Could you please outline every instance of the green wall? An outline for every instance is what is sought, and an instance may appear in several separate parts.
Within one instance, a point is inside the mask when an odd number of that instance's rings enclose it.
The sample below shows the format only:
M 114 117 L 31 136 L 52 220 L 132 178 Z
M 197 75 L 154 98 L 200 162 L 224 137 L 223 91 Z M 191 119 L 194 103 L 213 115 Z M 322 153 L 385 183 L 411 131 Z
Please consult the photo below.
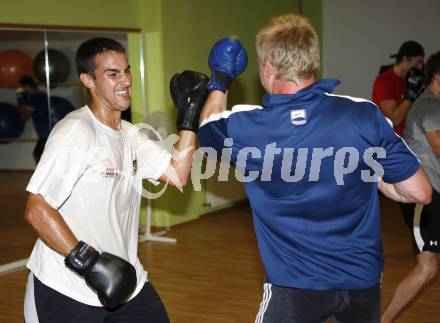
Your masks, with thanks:
M 279 0 L 271 2 L 264 0 L 243 0 L 239 1 L 233 0 L 216 1 L 204 0 L 188 0 L 180 1 L 178 10 L 173 11 L 174 1 L 164 1 L 164 12 L 173 13 L 164 17 L 164 39 L 165 75 L 170 76 L 173 72 L 185 69 L 194 69 L 209 74 L 207 63 L 207 58 L 211 47 L 218 39 L 229 36 L 235 36 L 239 38 L 247 50 L 249 57 L 249 63 L 246 71 L 232 86 L 229 99 L 231 104 L 239 103 L 259 103 L 261 92 L 258 79 L 254 39 L 257 32 L 270 17 L 289 12 L 297 12 L 297 0 Z
M 197 70 L 208 74 L 207 57 L 212 44 L 224 36 L 238 36 L 249 53 L 249 62 L 247 70 L 231 87 L 229 101 L 231 105 L 238 103 L 260 103 L 262 91 L 258 78 L 254 40 L 255 34 L 270 17 L 287 13 L 298 12 L 299 0 L 279 0 L 270 2 L 265 0 L 126 0 L 122 2 L 113 0 L 86 0 L 67 1 L 43 0 L 37 1 L 23 0 L 19 2 L 4 1 L 0 13 L 0 23 L 127 28 L 142 28 L 142 34 L 130 34 L 128 38 L 130 61 L 135 71 L 134 76 L 133 117 L 134 123 L 142 122 L 148 113 L 157 110 L 163 110 L 175 113 L 168 91 L 168 81 L 172 75 L 185 69 Z M 212 210 L 204 207 L 205 191 L 195 193 L 190 182 L 182 194 L 177 189 L 169 188 L 161 198 L 152 201 L 153 207 L 153 224 L 161 226 L 169 226 L 195 219 L 201 214 Z M 321 33 L 321 0 L 303 0 L 303 14 L 309 17 L 320 35 Z M 138 70 L 141 59 L 139 50 L 142 50 L 145 67 L 143 71 L 144 88 L 141 87 L 142 72 Z M 145 214 L 146 201 L 143 201 L 142 213 Z
M 61 0 L 23 0 L 19 1 L 2 1 L 0 13 L 0 23 L 10 23 L 54 25 L 81 26 L 111 27 L 126 28 L 139 28 L 140 24 L 138 12 L 138 0 L 126 0 L 122 1 L 110 0 L 77 0 L 73 1 Z

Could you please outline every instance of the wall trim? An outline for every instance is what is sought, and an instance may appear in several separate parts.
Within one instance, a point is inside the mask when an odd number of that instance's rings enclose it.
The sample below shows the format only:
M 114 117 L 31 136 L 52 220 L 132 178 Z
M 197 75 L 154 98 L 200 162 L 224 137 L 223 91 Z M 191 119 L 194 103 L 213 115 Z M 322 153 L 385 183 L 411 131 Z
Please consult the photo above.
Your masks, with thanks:
M 139 28 L 127 28 L 107 27 L 85 26 L 56 25 L 50 25 L 28 24 L 10 24 L 0 23 L 0 29 L 15 30 L 21 30 L 44 31 L 62 31 L 66 32 L 70 31 L 75 32 L 79 31 L 86 32 L 100 32 L 119 33 L 139 32 L 143 31 Z

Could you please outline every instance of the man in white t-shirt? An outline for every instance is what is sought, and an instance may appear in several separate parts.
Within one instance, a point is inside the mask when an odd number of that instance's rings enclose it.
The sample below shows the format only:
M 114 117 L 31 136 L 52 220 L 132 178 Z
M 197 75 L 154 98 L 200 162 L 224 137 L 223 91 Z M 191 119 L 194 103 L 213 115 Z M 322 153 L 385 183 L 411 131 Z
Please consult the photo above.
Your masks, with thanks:
M 27 265 L 30 271 L 25 299 L 25 319 L 27 323 L 62 322 L 169 322 L 168 316 L 160 298 L 149 281 L 137 255 L 139 213 L 143 179 L 164 181 L 174 186 L 182 186 L 186 183 L 191 167 L 200 112 L 207 95 L 206 87 L 208 79 L 204 74 L 188 71 L 174 75 L 171 81 L 171 94 L 177 109 L 177 127 L 180 138 L 171 152 L 150 140 L 133 125 L 121 119 L 121 113 L 130 106 L 131 94 L 131 73 L 124 47 L 119 43 L 109 38 L 94 38 L 83 43 L 79 48 L 76 55 L 77 70 L 81 81 L 91 94 L 89 104 L 69 114 L 55 126 L 49 137 L 42 157 L 27 187 L 29 194 L 25 217 L 39 235 Z

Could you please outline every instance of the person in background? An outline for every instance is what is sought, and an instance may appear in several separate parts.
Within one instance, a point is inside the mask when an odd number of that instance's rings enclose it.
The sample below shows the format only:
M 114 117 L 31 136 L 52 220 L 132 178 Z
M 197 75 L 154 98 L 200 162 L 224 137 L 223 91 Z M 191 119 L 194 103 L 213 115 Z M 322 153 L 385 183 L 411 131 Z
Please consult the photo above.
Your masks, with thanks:
M 416 255 L 416 265 L 401 281 L 395 291 L 390 302 L 382 316 L 382 323 L 388 323 L 393 322 L 404 308 L 419 294 L 423 287 L 427 286 L 438 273 L 440 246 L 440 51 L 429 57 L 425 69 L 426 81 L 426 90 L 414 103 L 407 116 L 404 134 L 404 138 L 409 146 L 417 156 L 426 172 L 433 188 L 432 199 L 431 203 L 424 205 L 407 204 L 401 207 L 412 236 L 412 240 Z
M 21 87 L 17 92 L 17 101 L 22 117 L 26 121 L 32 117 L 33 124 L 38 137 L 36 144 L 33 151 L 33 156 L 35 164 L 38 164 L 42 154 L 51 129 L 48 102 L 46 93 L 38 88 L 38 85 L 32 76 L 26 75 L 20 78 L 20 83 Z
M 395 64 L 377 76 L 374 82 L 373 87 L 372 100 L 392 123 L 397 134 L 402 135 L 406 116 L 414 101 L 420 94 L 423 89 L 423 74 L 422 70 L 423 66 L 425 53 L 423 48 L 417 41 L 406 41 L 400 47 L 398 53 L 389 57 L 397 59 Z

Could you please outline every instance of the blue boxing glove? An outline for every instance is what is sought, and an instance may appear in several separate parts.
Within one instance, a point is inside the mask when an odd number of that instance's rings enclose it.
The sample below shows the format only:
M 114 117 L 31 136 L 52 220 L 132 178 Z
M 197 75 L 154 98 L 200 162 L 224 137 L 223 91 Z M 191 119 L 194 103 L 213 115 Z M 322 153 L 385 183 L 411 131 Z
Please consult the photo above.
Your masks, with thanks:
M 244 71 L 247 65 L 248 59 L 246 51 L 238 39 L 228 38 L 223 38 L 214 44 L 210 52 L 208 60 L 208 64 L 212 72 L 208 87 L 208 91 L 219 90 L 225 93 L 228 89 L 231 81 Z

